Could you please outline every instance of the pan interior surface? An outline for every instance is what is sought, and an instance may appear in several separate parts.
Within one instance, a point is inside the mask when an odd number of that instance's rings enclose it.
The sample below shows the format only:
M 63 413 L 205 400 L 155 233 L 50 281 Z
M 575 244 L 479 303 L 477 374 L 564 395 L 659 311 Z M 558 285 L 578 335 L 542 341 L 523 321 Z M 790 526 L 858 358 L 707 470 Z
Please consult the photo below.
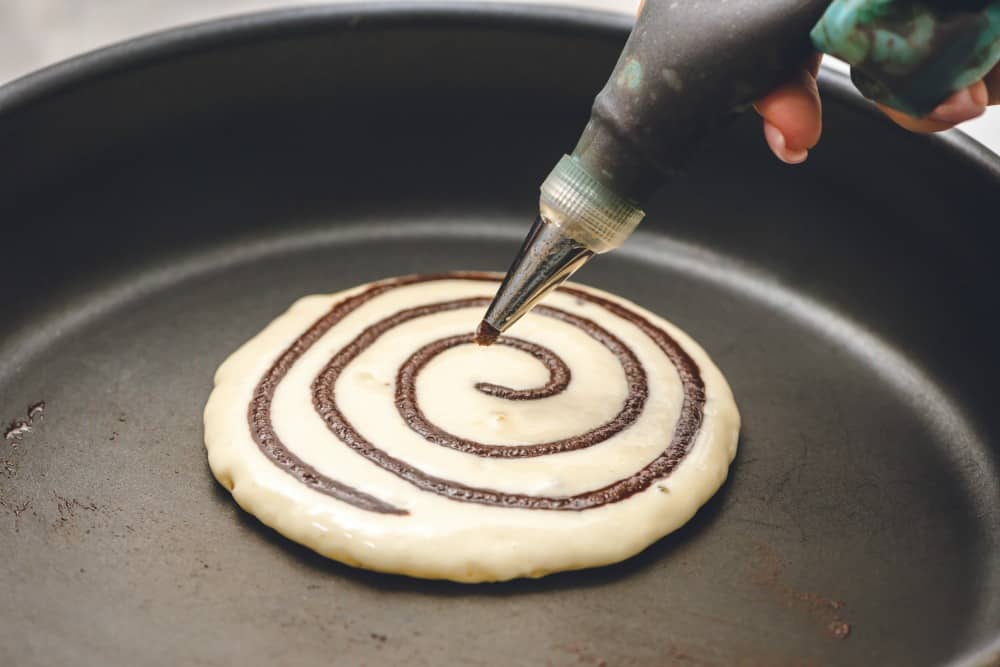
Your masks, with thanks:
M 241 510 L 212 478 L 205 461 L 201 415 L 218 363 L 299 297 L 411 272 L 506 268 L 535 212 L 537 185 L 583 126 L 591 97 L 610 70 L 628 30 L 620 18 L 544 10 L 412 8 L 392 10 L 321 9 L 269 15 L 166 36 L 13 86 L 0 101 L 0 213 L 6 250 L 0 273 L 0 421 L 27 421 L 29 407 L 45 401 L 27 431 L 0 442 L 0 664 L 311 664 L 332 658 L 344 664 L 840 664 L 931 665 L 972 656 L 1000 630 L 1000 473 L 996 450 L 1000 426 L 988 387 L 999 369 L 990 253 L 999 233 L 979 211 L 1000 209 L 997 165 L 957 139 L 933 140 L 895 133 L 833 77 L 825 81 L 827 128 L 824 142 L 801 170 L 770 160 L 749 117 L 716 137 L 650 208 L 642 229 L 621 250 L 591 262 L 577 279 L 631 299 L 678 324 L 703 345 L 729 379 L 744 419 L 740 447 L 729 481 L 684 529 L 618 566 L 490 586 L 467 586 L 367 573 L 329 562 L 271 532 Z

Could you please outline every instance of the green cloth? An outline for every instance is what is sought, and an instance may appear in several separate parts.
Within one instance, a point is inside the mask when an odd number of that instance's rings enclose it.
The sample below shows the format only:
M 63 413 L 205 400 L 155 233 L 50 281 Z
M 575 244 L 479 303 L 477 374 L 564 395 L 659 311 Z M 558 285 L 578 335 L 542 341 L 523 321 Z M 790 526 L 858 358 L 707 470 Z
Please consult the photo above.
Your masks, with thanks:
M 818 50 L 848 62 L 852 68 L 852 77 L 861 92 L 867 97 L 915 116 L 924 116 L 953 93 L 980 79 L 1000 61 L 1000 0 L 834 0 L 811 33 L 812 41 Z

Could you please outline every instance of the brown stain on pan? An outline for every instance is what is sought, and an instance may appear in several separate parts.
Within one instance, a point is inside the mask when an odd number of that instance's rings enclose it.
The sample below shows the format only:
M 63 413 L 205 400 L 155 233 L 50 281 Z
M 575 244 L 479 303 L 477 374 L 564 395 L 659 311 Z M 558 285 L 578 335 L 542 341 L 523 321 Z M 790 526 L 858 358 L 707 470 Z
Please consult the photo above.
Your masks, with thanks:
M 852 628 L 851 624 L 845 620 L 843 612 L 846 605 L 843 601 L 830 598 L 815 592 L 799 590 L 784 582 L 781 577 L 783 566 L 780 556 L 774 549 L 764 544 L 760 544 L 755 548 L 756 563 L 751 582 L 767 590 L 788 607 L 809 615 L 820 623 L 824 632 L 833 639 L 844 640 L 850 635 Z

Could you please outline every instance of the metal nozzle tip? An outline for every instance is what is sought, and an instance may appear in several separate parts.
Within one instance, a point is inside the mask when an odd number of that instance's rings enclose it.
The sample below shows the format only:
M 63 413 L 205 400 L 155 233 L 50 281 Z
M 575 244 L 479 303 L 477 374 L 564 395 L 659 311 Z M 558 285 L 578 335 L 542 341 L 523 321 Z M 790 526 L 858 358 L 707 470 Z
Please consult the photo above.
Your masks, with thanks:
M 486 321 L 484 319 L 479 325 L 476 331 L 474 339 L 475 343 L 480 346 L 489 346 L 493 344 L 500 335 L 500 332 Z
M 493 342 L 499 334 L 509 329 L 511 325 L 528 312 L 538 301 L 564 281 L 590 258 L 594 253 L 576 240 L 563 234 L 559 227 L 539 217 L 535 222 L 515 260 L 504 279 L 488 310 L 477 334 L 477 341 L 487 345 Z M 493 337 L 483 336 L 483 332 L 494 332 Z

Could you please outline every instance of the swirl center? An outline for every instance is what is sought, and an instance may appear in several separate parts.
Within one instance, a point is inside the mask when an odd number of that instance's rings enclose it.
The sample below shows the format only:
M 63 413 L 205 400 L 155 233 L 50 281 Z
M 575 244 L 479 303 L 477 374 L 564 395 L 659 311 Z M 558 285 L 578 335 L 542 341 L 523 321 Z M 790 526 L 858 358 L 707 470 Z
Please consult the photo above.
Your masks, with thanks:
M 429 421 L 420 407 L 417 396 L 417 375 L 438 355 L 456 346 L 476 342 L 473 335 L 455 336 L 431 342 L 418 350 L 400 368 L 396 381 L 395 400 L 397 409 L 409 428 L 429 442 L 469 454 L 493 458 L 522 458 L 555 454 L 589 447 L 607 440 L 630 426 L 638 419 L 648 395 L 647 375 L 632 350 L 610 332 L 591 321 L 549 306 L 537 306 L 536 313 L 571 324 L 600 343 L 616 357 L 624 372 L 628 387 L 628 393 L 619 412 L 609 421 L 584 433 L 540 444 L 510 446 L 485 444 L 452 434 Z M 571 378 L 571 371 L 556 354 L 543 346 L 516 338 L 502 337 L 495 343 L 522 351 L 538 359 L 549 371 L 549 381 L 540 388 L 517 390 L 488 383 L 478 383 L 475 389 L 489 395 L 510 400 L 536 400 L 557 395 L 565 390 Z

